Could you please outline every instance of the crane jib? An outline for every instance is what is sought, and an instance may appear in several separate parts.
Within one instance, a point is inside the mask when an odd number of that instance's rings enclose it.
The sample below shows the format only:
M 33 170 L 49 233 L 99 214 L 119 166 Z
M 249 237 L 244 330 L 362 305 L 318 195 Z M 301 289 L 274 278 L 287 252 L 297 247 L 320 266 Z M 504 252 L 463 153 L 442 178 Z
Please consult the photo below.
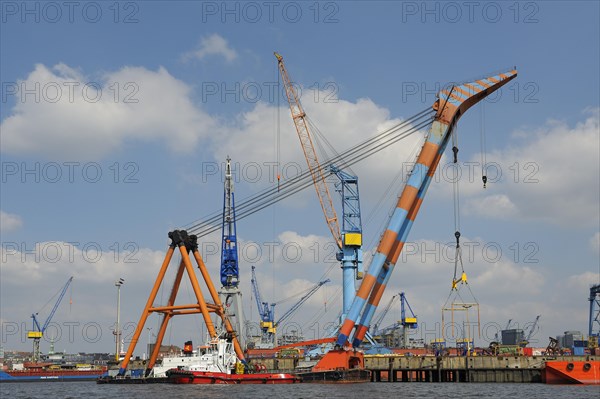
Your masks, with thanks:
M 336 344 L 343 347 L 348 343 L 351 333 L 356 328 L 352 344 L 355 348 L 360 345 L 369 326 L 370 322 L 412 226 L 432 177 L 457 121 L 469 108 L 517 76 L 517 71 L 514 69 L 510 71 L 453 87 L 449 90 L 442 90 L 433 106 L 436 115 L 426 140 L 418 156 L 413 170 L 406 185 L 399 198 L 398 203 L 387 228 L 382 237 L 368 272 L 359 289 L 348 314 L 341 327 Z

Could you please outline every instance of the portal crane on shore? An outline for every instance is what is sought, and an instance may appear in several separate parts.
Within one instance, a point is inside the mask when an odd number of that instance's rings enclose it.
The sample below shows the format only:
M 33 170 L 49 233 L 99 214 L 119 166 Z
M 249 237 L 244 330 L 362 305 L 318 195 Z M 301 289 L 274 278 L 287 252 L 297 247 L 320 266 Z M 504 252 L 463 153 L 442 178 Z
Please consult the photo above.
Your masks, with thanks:
M 49 324 L 52 319 L 62 300 L 67 290 L 73 279 L 73 276 L 71 276 L 61 290 L 58 298 L 43 325 L 41 326 L 36 316 L 39 316 L 39 311 L 31 315 L 33 325 L 32 330 L 27 332 L 27 338 L 33 340 L 33 357 L 32 361 L 35 363 L 39 362 L 40 358 L 40 341 Z
M 467 83 L 453 85 L 440 91 L 433 107 L 436 113 L 431 127 L 408 179 L 399 197 L 397 205 L 381 238 L 369 268 L 357 292 L 350 309 L 341 327 L 336 340 L 336 349 L 327 352 L 312 370 L 318 371 L 364 367 L 364 360 L 361 354 L 355 350 L 348 350 L 350 345 L 355 349 L 360 346 L 369 328 L 371 320 L 378 305 L 414 222 L 436 169 L 447 145 L 453 135 L 454 129 L 461 116 L 471 107 L 512 80 L 517 76 L 516 67 L 508 71 Z M 458 148 L 454 147 L 454 153 L 458 153 Z
M 277 340 L 276 336 L 277 328 L 307 301 L 313 294 L 317 292 L 319 288 L 330 281 L 330 279 L 323 280 L 313 286 L 293 305 L 276 321 L 274 319 L 274 310 L 277 303 L 270 303 L 262 301 L 254 266 L 252 266 L 252 287 L 261 320 L 260 324 L 261 330 L 261 346 L 264 347 L 272 348 L 276 346 Z
M 261 333 L 261 344 L 266 345 L 270 343 L 270 337 L 275 334 L 274 319 L 274 311 L 275 303 L 263 302 L 261 296 L 255 271 L 255 266 L 251 266 L 251 270 L 252 276 L 251 281 L 252 287 L 259 314 L 261 319 L 260 323 Z
M 398 299 L 399 295 L 398 294 L 394 294 L 388 303 L 377 318 L 373 324 L 372 334 L 376 336 L 379 332 L 379 328 L 381 324 L 381 323 L 391 308 L 394 302 Z
M 534 333 L 541 315 L 537 315 L 530 329 L 528 334 L 520 344 L 521 347 L 526 347 L 530 342 L 530 340 Z
M 355 295 L 355 280 L 361 280 L 363 275 L 362 244 L 362 229 L 358 183 L 358 177 L 351 175 L 331 164 L 329 173 L 334 174 L 340 179 L 339 188 L 342 198 L 343 219 L 341 229 L 326 180 L 328 173 L 321 165 L 317 156 L 310 132 L 306 114 L 302 106 L 297 92 L 289 76 L 281 55 L 275 52 L 281 77 L 283 82 L 291 114 L 307 163 L 327 225 L 339 249 L 336 259 L 342 263 L 343 277 L 343 303 L 342 318 L 345 317 Z
M 590 337 L 594 336 L 597 343 L 600 336 L 600 284 L 596 284 L 590 287 L 590 293 L 588 299 L 590 303 L 589 316 L 589 323 L 588 336 Z

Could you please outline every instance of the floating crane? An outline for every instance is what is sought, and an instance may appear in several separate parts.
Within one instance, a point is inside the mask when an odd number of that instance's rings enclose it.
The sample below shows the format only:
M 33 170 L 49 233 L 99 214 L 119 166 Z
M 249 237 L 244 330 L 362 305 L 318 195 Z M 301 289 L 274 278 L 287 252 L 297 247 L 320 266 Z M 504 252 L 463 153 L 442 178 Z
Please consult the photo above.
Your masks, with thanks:
M 243 312 L 242 301 L 242 293 L 239 287 L 239 270 L 236 225 L 235 198 L 233 181 L 231 169 L 231 159 L 227 156 L 225 169 L 222 225 L 222 239 L 221 258 L 220 279 L 222 286 L 219 292 L 219 296 L 224 308 L 227 317 L 232 324 L 237 334 L 238 340 L 241 346 L 245 348 L 246 328 Z
M 326 180 L 328 173 L 321 165 L 318 159 L 310 132 L 306 115 L 297 92 L 289 76 L 281 55 L 275 52 L 281 77 L 283 82 L 291 113 L 317 194 L 329 229 L 339 249 L 336 259 L 342 263 L 343 277 L 343 304 L 342 319 L 346 316 L 356 292 L 355 281 L 362 279 L 363 272 L 362 249 L 362 230 L 358 184 L 358 178 L 345 172 L 333 165 L 329 166 L 329 173 L 335 174 L 339 179 L 339 190 L 342 196 L 343 216 L 341 229 Z
M 397 205 L 383 234 L 369 268 L 356 294 L 349 312 L 343 323 L 336 340 L 336 349 L 331 350 L 313 367 L 313 371 L 347 370 L 365 368 L 362 353 L 348 348 L 350 344 L 355 349 L 360 346 L 370 325 L 371 320 L 378 305 L 414 222 L 438 164 L 449 141 L 459 118 L 472 106 L 516 77 L 517 73 L 516 68 L 503 73 L 466 83 L 457 85 L 441 90 L 433 106 L 436 113 L 431 127 L 406 184 L 399 197 Z
M 39 362 L 40 358 L 40 341 L 50 322 L 62 300 L 67 290 L 73 279 L 72 275 L 61 290 L 58 298 L 47 318 L 44 323 L 41 327 L 37 319 L 39 312 L 31 315 L 33 327 L 32 326 L 32 331 L 28 331 L 27 338 L 33 340 L 33 362 L 35 363 Z
M 300 307 L 322 286 L 330 281 L 330 279 L 323 280 L 313 286 L 293 305 L 276 321 L 274 319 L 274 310 L 276 303 L 263 302 L 261 297 L 255 272 L 255 267 L 252 265 L 252 287 L 258 309 L 261 319 L 260 325 L 261 329 L 261 347 L 272 348 L 276 345 L 276 337 L 277 327 L 293 314 Z

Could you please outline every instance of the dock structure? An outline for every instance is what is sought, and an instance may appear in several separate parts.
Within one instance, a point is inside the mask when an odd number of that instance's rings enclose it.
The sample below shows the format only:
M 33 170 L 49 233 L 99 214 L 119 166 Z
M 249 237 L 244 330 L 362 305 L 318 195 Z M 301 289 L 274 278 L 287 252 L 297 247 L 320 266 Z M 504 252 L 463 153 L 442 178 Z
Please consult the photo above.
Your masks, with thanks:
M 423 356 L 383 355 L 364 355 L 365 369 L 371 370 L 372 382 L 464 382 L 531 383 L 542 382 L 542 372 L 545 366 L 545 362 L 550 360 L 579 361 L 583 360 L 590 361 L 600 360 L 599 356 L 534 356 L 530 357 L 518 356 L 453 356 L 447 357 Z

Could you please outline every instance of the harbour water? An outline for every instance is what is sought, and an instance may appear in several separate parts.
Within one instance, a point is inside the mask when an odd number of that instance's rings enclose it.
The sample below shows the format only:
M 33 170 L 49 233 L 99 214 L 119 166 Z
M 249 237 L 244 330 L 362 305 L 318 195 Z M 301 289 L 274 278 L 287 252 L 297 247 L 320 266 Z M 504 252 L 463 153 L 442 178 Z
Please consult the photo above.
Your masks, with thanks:
M 23 399 L 36 399 L 61 398 L 66 399 L 121 398 L 168 399 L 199 398 L 217 399 L 224 398 L 297 398 L 395 398 L 500 398 L 557 399 L 598 399 L 600 395 L 600 386 L 527 384 L 428 383 L 374 383 L 335 385 L 302 384 L 288 385 L 238 385 L 234 386 L 200 385 L 98 385 L 94 382 L 45 382 L 40 383 L 0 383 L 0 398 Z

